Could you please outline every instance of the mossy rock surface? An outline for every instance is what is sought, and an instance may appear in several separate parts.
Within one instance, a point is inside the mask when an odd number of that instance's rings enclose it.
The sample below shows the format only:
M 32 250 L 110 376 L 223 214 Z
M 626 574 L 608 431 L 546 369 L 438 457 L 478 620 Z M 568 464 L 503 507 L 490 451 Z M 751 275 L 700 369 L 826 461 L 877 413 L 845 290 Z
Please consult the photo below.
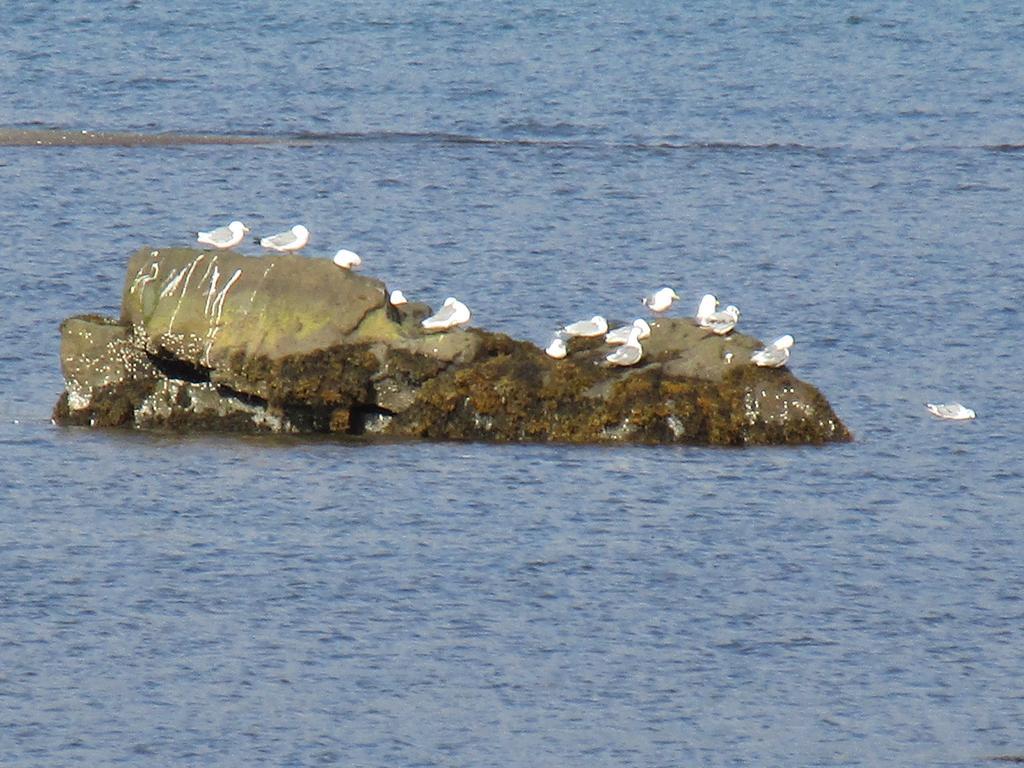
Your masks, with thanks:
M 327 432 L 449 440 L 676 443 L 714 445 L 808 444 L 851 439 L 849 433 L 819 391 L 785 369 L 760 369 L 750 363 L 750 353 L 764 345 L 758 339 L 736 332 L 719 337 L 686 318 L 657 318 L 637 366 L 611 367 L 604 359 L 612 350 L 601 338 L 570 340 L 567 358 L 555 361 L 533 344 L 472 327 L 427 334 L 419 322 L 432 311 L 426 304 L 390 305 L 384 282 L 336 268 L 329 260 L 299 256 L 251 257 L 190 249 L 142 249 L 131 258 L 125 279 L 121 321 L 93 316 L 70 317 L 62 326 L 62 365 L 68 388 L 54 410 L 57 423 L 226 431 Z
M 343 343 L 374 310 L 383 310 L 387 303 L 384 282 L 336 267 L 330 260 L 310 258 L 298 255 L 244 256 L 231 251 L 203 251 L 186 248 L 154 249 L 142 248 L 130 260 L 123 289 L 121 322 L 132 325 L 150 351 L 165 351 L 175 357 L 212 368 L 234 353 L 275 358 L 310 353 Z M 387 319 L 375 323 L 372 332 L 385 338 L 397 324 Z

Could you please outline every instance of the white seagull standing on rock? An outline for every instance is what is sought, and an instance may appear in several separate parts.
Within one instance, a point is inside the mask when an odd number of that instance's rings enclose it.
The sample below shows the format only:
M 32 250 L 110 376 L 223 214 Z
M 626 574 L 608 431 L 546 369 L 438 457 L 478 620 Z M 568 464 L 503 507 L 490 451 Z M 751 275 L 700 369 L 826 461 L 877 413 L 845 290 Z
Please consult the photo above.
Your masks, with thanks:
M 755 352 L 751 356 L 751 362 L 760 367 L 767 367 L 776 368 L 781 367 L 787 363 L 790 355 L 790 350 L 795 342 L 791 335 L 787 334 L 780 337 L 764 348 Z
M 639 340 L 641 330 L 634 325 L 625 344 L 619 347 L 605 357 L 607 363 L 617 366 L 630 366 L 636 364 L 642 358 L 643 350 Z
M 468 322 L 471 317 L 471 311 L 465 304 L 453 297 L 447 297 L 444 302 L 443 306 L 438 312 L 422 321 L 421 326 L 427 330 L 447 330 Z
M 395 289 L 390 293 L 389 302 L 394 306 L 399 306 L 407 303 L 408 301 L 403 292 L 399 289 Z
M 729 305 L 724 310 L 711 313 L 700 323 L 701 327 L 708 329 L 718 335 L 726 335 L 734 329 L 740 318 L 740 310 L 734 305 Z
M 350 250 L 344 249 L 339 249 L 333 258 L 333 263 L 339 267 L 345 269 L 352 269 L 361 265 L 362 261 L 358 254 Z
M 639 339 L 647 339 L 651 334 L 651 326 L 643 319 L 635 319 L 632 324 L 616 328 L 608 332 L 605 336 L 605 343 L 611 345 L 621 345 L 626 343 L 633 328 L 637 328 L 640 330 Z
M 251 230 L 241 222 L 236 220 L 225 226 L 209 231 L 200 231 L 196 233 L 197 241 L 201 244 L 209 245 L 218 249 L 225 249 L 232 248 L 241 243 L 244 237 Z
M 585 320 L 572 323 L 564 327 L 563 333 L 569 336 L 580 337 L 594 337 L 604 335 L 608 330 L 608 325 L 606 320 L 603 316 L 595 315 L 589 320 Z
M 700 301 L 695 317 L 695 320 L 703 327 L 706 321 L 717 309 L 719 302 L 717 298 L 712 294 L 705 294 Z
M 678 294 L 671 287 L 662 287 L 653 293 L 643 298 L 642 303 L 651 311 L 657 313 L 665 312 L 671 307 L 673 300 L 679 300 Z
M 253 240 L 263 247 L 280 252 L 295 252 L 304 247 L 309 241 L 310 233 L 304 225 L 295 225 L 290 230 L 267 237 L 257 237 Z
M 950 420 L 968 420 L 977 418 L 974 410 L 966 407 L 958 402 L 949 404 L 940 404 L 926 403 L 927 410 L 934 415 L 940 418 Z

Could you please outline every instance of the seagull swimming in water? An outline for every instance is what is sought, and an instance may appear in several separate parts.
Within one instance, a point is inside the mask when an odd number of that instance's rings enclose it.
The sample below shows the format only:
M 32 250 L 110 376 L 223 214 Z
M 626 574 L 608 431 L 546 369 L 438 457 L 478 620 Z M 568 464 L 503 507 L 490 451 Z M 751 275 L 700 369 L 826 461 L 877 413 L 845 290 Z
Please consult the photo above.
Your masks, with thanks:
M 740 310 L 734 305 L 729 305 L 723 310 L 709 314 L 700 324 L 702 327 L 710 330 L 717 335 L 726 335 L 734 329 L 740 318 Z
M 665 312 L 671 307 L 673 300 L 679 300 L 678 294 L 671 287 L 662 287 L 653 293 L 643 298 L 642 303 L 651 311 L 657 313 Z
M 295 225 L 290 230 L 267 237 L 255 237 L 254 241 L 261 245 L 262 247 L 280 252 L 295 252 L 304 247 L 309 241 L 310 233 L 304 225 Z
M 605 359 L 610 365 L 619 366 L 630 366 L 639 362 L 643 354 L 643 350 L 639 340 L 639 336 L 641 332 L 640 328 L 634 326 L 631 331 L 625 344 L 619 347 L 605 357 Z
M 468 322 L 471 317 L 470 309 L 465 304 L 453 297 L 448 297 L 439 311 L 421 322 L 422 327 L 427 330 L 447 330 Z
M 958 402 L 949 404 L 938 404 L 926 403 L 927 410 L 934 415 L 940 418 L 950 420 L 968 420 L 977 418 L 974 410 L 966 407 Z
M 606 333 L 608 329 L 608 325 L 606 319 L 599 315 L 595 315 L 589 320 L 578 321 L 564 327 L 563 333 L 569 336 L 582 337 L 593 337 L 600 336 Z
M 236 220 L 225 226 L 209 231 L 200 231 L 196 233 L 197 241 L 201 244 L 209 245 L 218 249 L 226 249 L 235 247 L 242 242 L 246 233 L 251 231 L 241 222 Z
M 605 334 L 605 343 L 611 345 L 621 345 L 626 343 L 633 328 L 640 329 L 639 339 L 647 339 L 651 334 L 651 327 L 646 320 L 640 318 L 635 320 L 632 324 L 616 328 Z
M 790 350 L 795 342 L 791 335 L 787 334 L 780 337 L 764 348 L 755 352 L 751 356 L 751 362 L 760 367 L 769 367 L 776 368 L 781 367 L 787 363 L 790 355 Z
M 408 301 L 405 295 L 399 288 L 391 292 L 389 298 L 390 305 L 399 306 L 407 303 Z
M 712 294 L 705 294 L 700 301 L 695 317 L 695 320 L 703 327 L 706 321 L 717 309 L 719 302 L 717 298 Z
M 339 267 L 345 269 L 352 269 L 361 265 L 362 261 L 358 254 L 350 250 L 344 249 L 339 249 L 333 258 L 333 263 Z

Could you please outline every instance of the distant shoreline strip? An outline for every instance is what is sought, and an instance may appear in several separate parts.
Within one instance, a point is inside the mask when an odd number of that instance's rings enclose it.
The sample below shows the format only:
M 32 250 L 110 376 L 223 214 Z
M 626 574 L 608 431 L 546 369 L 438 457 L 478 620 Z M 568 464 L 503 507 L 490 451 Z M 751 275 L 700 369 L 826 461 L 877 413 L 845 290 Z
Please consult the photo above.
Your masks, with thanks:
M 418 143 L 551 148 L 555 149 L 651 151 L 695 151 L 786 152 L 794 153 L 869 152 L 895 153 L 925 151 L 978 150 L 997 152 L 1024 152 L 1024 143 L 977 145 L 916 145 L 901 147 L 818 146 L 787 142 L 748 143 L 723 141 L 610 141 L 582 138 L 557 138 L 527 137 L 495 138 L 452 133 L 427 132 L 371 131 L 359 133 L 325 133 L 303 132 L 292 134 L 201 134 L 166 132 L 151 133 L 132 131 L 97 131 L 74 129 L 31 128 L 0 128 L 0 147 L 132 147 L 143 146 L 166 147 L 197 145 L 279 145 L 302 146 L 336 143 Z
M 275 137 L 261 137 L 248 135 L 160 133 L 50 129 L 34 129 L 0 128 L 0 146 L 90 146 L 94 147 L 113 146 L 121 147 L 142 146 L 218 145 L 237 144 L 264 144 L 281 143 L 283 139 Z

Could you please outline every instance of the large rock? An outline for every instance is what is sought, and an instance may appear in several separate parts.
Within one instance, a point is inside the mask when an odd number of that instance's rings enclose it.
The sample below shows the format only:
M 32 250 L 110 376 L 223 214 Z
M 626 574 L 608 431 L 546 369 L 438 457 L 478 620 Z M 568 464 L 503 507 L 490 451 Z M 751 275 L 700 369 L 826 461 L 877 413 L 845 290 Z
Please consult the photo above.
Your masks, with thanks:
M 229 251 L 200 251 L 176 248 L 159 250 L 141 249 L 130 260 L 123 291 L 121 322 L 132 325 L 136 336 L 151 353 L 168 355 L 209 368 L 221 367 L 224 360 L 237 353 L 274 359 L 318 350 L 347 340 L 371 311 L 384 309 L 387 300 L 383 282 L 340 269 L 327 260 L 291 255 L 248 257 Z M 385 334 L 395 335 L 389 326 Z
M 566 359 L 554 361 L 535 345 L 475 328 L 427 334 L 417 322 L 430 310 L 425 305 L 391 306 L 383 282 L 335 267 L 329 260 L 293 256 L 253 257 L 188 249 L 143 249 L 132 257 L 125 279 L 121 321 L 83 315 L 62 324 L 62 366 L 68 387 L 53 414 L 57 423 L 239 431 L 328 432 L 442 439 L 674 443 L 729 445 L 821 442 L 850 439 L 849 433 L 820 392 L 787 371 L 756 368 L 748 360 L 762 342 L 738 332 L 721 338 L 680 317 L 655 320 L 641 363 L 629 368 L 608 367 L 603 339 L 573 339 Z

